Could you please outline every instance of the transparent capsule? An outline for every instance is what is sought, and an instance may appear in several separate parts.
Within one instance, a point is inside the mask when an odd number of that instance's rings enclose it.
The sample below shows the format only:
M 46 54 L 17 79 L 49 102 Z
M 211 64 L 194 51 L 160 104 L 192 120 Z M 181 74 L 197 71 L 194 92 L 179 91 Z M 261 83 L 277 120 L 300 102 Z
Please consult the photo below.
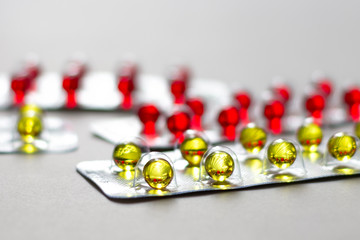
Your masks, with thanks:
M 211 148 L 206 152 L 201 161 L 199 175 L 199 179 L 201 183 L 206 185 L 210 185 L 217 188 L 226 189 L 231 188 L 231 186 L 241 184 L 242 182 L 241 172 L 239 162 L 237 156 L 230 148 L 223 146 L 216 146 Z
M 116 165 L 117 166 L 121 169 L 126 171 L 133 170 L 140 159 L 142 154 L 141 148 L 137 145 L 134 143 L 130 142 L 128 143 L 122 143 L 115 146 L 113 153 L 113 160 Z
M 222 151 L 218 151 L 220 152 L 214 152 L 207 156 L 205 162 L 205 169 L 207 173 L 210 177 L 216 181 L 220 182 L 224 181 L 229 177 L 231 176 L 234 170 L 234 160 L 230 154 L 226 152 Z
M 267 147 L 265 157 L 263 161 L 263 169 L 262 174 L 266 175 L 267 177 L 277 181 L 287 182 L 304 177 L 307 173 L 304 162 L 302 153 L 300 155 L 300 147 L 298 143 L 294 141 L 286 139 L 280 138 L 271 142 Z
M 202 158 L 205 153 L 207 150 L 209 145 L 205 135 L 201 132 L 193 130 L 187 130 L 184 134 L 184 140 L 180 145 L 180 151 L 183 158 L 188 161 L 190 165 L 195 166 L 199 166 Z
M 39 117 L 35 115 L 33 116 L 21 116 L 19 120 L 18 121 L 17 126 L 18 132 L 25 143 L 32 143 L 41 133 L 43 129 L 43 125 L 40 117 Z
M 244 129 L 243 128 L 240 134 L 240 142 L 247 152 L 254 154 L 256 154 L 260 152 L 266 144 L 267 136 L 266 132 L 261 128 L 257 126 L 253 123 L 249 123 Z
M 355 153 L 357 148 L 357 142 L 355 138 L 354 137 L 343 132 L 341 132 L 332 136 L 329 140 L 327 145 L 328 151 L 331 155 L 333 157 L 340 161 L 345 161 L 351 159 Z
M 277 167 L 281 169 L 285 169 L 291 166 L 294 162 L 297 157 L 297 152 L 296 148 L 293 143 L 285 140 L 280 139 L 280 140 L 273 141 L 269 146 L 267 150 L 267 157 L 270 162 Z
M 145 180 L 149 185 L 150 186 L 155 189 L 161 190 L 165 188 L 169 185 L 172 180 L 174 176 L 174 171 L 172 167 L 168 161 L 164 159 L 158 158 L 154 159 L 152 159 L 146 163 L 143 169 L 143 175 Z
M 307 123 L 302 126 L 298 129 L 297 136 L 298 140 L 302 146 L 305 152 L 316 152 L 318 148 L 322 141 L 323 136 L 321 127 L 314 123 Z

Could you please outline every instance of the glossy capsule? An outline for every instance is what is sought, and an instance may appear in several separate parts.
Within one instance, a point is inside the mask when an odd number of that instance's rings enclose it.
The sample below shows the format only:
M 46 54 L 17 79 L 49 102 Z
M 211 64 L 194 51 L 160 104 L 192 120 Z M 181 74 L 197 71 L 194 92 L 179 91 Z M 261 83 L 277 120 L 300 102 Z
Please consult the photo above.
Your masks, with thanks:
M 42 116 L 43 112 L 41 108 L 36 105 L 32 104 L 27 104 L 22 107 L 21 107 L 19 111 L 20 115 L 26 115 L 31 116 L 35 115 Z
M 351 159 L 355 153 L 357 148 L 357 144 L 355 138 L 352 136 L 345 133 L 339 133 L 334 135 L 329 139 L 327 147 L 328 147 L 328 152 L 335 158 L 340 161 L 345 161 Z
M 169 162 L 164 159 L 158 158 L 157 159 L 153 159 L 146 163 L 143 169 L 143 175 L 145 180 L 149 185 L 151 187 L 155 189 L 161 190 L 165 188 L 169 185 L 173 178 L 174 174 L 174 172 Z
M 36 116 L 21 116 L 18 122 L 17 126 L 18 132 L 22 138 L 25 143 L 32 143 L 41 133 L 43 128 L 41 118 L 35 115 Z
M 207 150 L 208 149 L 208 145 L 206 141 L 200 137 L 196 137 L 192 138 L 189 138 L 184 140 L 180 146 L 180 150 L 182 155 L 184 159 L 188 161 L 190 165 L 197 166 L 199 166 L 202 158 L 204 154 Z
M 205 160 L 205 169 L 208 175 L 213 179 L 218 182 L 222 182 L 232 175 L 235 165 L 234 161 L 232 157 L 229 153 L 222 151 L 218 151 L 220 152 L 214 152 L 207 156 Z
M 124 144 L 119 144 L 114 148 L 113 155 L 113 160 L 114 162 L 120 169 L 128 171 L 129 170 L 133 170 L 138 161 L 140 160 L 142 152 L 140 148 L 136 144 L 132 143 L 128 143 Z
M 240 136 L 240 142 L 247 152 L 254 154 L 259 153 L 263 148 L 266 143 L 267 138 L 267 134 L 266 133 L 262 128 L 258 127 L 254 124 L 249 124 L 241 131 Z
M 318 148 L 322 141 L 323 136 L 321 127 L 314 123 L 309 123 L 300 127 L 297 133 L 297 137 L 305 152 L 316 152 Z
M 283 140 L 277 140 L 273 142 L 272 142 L 268 148 L 267 153 L 267 157 L 269 161 L 277 167 L 283 169 L 290 167 L 294 162 L 297 156 L 297 152 L 295 147 L 293 143 Z

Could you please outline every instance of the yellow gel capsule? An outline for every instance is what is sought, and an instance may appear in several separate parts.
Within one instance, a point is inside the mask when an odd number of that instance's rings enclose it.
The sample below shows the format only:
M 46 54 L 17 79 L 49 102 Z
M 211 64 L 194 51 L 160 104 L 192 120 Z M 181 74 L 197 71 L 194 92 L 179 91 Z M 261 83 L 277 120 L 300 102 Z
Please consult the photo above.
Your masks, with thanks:
M 216 181 L 221 182 L 225 181 L 227 178 L 231 176 L 234 170 L 234 161 L 231 155 L 225 152 L 214 152 L 207 156 L 207 157 L 205 161 L 205 169 L 209 176 Z
M 322 130 L 317 124 L 313 123 L 309 123 L 300 127 L 297 133 L 297 137 L 305 152 L 316 152 L 318 148 L 322 141 L 323 133 L 322 135 Z
M 328 150 L 331 155 L 335 158 L 340 161 L 348 160 L 355 154 L 357 147 L 356 141 L 355 138 L 349 135 L 343 134 L 345 133 L 341 133 L 333 136 L 329 139 L 328 144 Z
M 297 156 L 297 152 L 295 147 L 293 143 L 285 141 L 281 142 L 276 142 L 271 143 L 267 151 L 267 156 L 270 162 L 279 168 L 283 169 L 287 168 L 293 164 Z
M 197 166 L 199 166 L 201 160 L 204 154 L 207 150 L 208 146 L 207 142 L 203 139 L 199 137 L 194 137 L 196 138 L 185 139 L 180 146 L 180 150 L 182 155 L 184 159 L 188 161 L 190 165 Z
M 360 122 L 357 122 L 355 125 L 355 133 L 358 138 L 360 138 Z
M 18 126 L 18 132 L 22 138 L 25 143 L 31 143 L 39 136 L 42 131 L 42 123 L 41 119 L 37 116 L 21 116 L 18 122 L 17 128 Z
M 114 149 L 113 154 L 113 158 L 114 162 L 120 169 L 128 171 L 128 170 L 132 170 L 136 167 L 135 166 L 141 157 L 142 152 L 141 151 L 141 150 L 136 144 L 132 143 L 127 143 L 125 144 L 118 144 Z
M 173 178 L 174 173 L 172 168 L 169 162 L 164 159 L 158 158 L 160 159 L 153 159 L 146 163 L 143 170 L 143 175 L 145 180 L 150 186 L 151 187 L 155 189 L 161 190 L 165 188 L 169 185 Z
M 41 107 L 40 109 L 37 105 L 31 104 L 27 104 L 22 107 L 21 106 L 19 113 L 20 111 L 20 115 L 32 115 L 30 116 L 36 115 L 41 116 L 43 112 L 42 113 Z
M 261 128 L 254 125 L 255 126 L 249 126 L 243 129 L 240 134 L 240 142 L 245 149 L 250 153 L 255 154 L 260 152 L 263 148 L 265 144 L 267 139 L 267 135 L 265 131 Z

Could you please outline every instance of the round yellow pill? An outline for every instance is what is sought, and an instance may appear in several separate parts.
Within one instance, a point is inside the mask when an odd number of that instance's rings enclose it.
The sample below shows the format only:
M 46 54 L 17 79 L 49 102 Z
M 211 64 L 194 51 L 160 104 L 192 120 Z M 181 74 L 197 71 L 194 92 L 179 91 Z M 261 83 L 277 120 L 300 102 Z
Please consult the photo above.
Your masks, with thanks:
M 145 180 L 150 186 L 151 187 L 155 189 L 161 190 L 165 188 L 169 185 L 173 178 L 174 174 L 173 170 L 170 164 L 167 160 L 159 158 L 157 159 L 153 159 L 146 163 L 143 169 L 143 175 Z
M 339 133 L 334 135 L 329 139 L 327 147 L 328 147 L 328 152 L 335 158 L 340 161 L 349 160 L 355 153 L 357 148 L 357 144 L 355 138 L 352 136 L 348 135 L 345 133 Z
M 37 116 L 36 115 L 34 116 L 24 116 L 20 117 L 20 118 L 17 125 L 18 132 L 22 138 L 25 143 L 32 143 L 41 133 L 43 128 L 41 119 Z
M 267 135 L 265 131 L 261 128 L 253 124 L 250 124 L 242 130 L 240 134 L 240 142 L 245 149 L 250 153 L 255 154 L 260 152 L 263 148 L 266 143 L 267 137 Z
M 199 166 L 202 158 L 204 154 L 207 150 L 208 149 L 208 145 L 206 141 L 200 137 L 195 137 L 193 138 L 185 139 L 180 146 L 180 150 L 182 155 L 184 159 L 188 161 L 190 165 L 195 166 Z
M 318 148 L 322 141 L 323 136 L 321 127 L 314 123 L 309 123 L 300 127 L 297 133 L 297 137 L 305 152 L 316 152 Z
M 124 144 L 119 144 L 115 146 L 113 153 L 113 160 L 114 162 L 120 169 L 128 171 L 129 170 L 133 170 L 135 167 L 138 161 L 140 160 L 142 152 L 140 148 L 136 144 L 132 143 L 126 143 Z
M 232 157 L 229 153 L 222 151 L 218 151 L 220 152 L 214 152 L 207 156 L 205 160 L 205 169 L 209 176 L 213 179 L 218 182 L 222 182 L 226 180 L 227 178 L 231 176 L 234 170 L 234 161 Z
M 273 142 L 272 142 L 269 147 L 267 151 L 267 157 L 269 161 L 277 167 L 283 169 L 290 167 L 294 162 L 297 156 L 297 152 L 295 147 L 293 143 L 286 141 L 281 141 L 277 140 Z

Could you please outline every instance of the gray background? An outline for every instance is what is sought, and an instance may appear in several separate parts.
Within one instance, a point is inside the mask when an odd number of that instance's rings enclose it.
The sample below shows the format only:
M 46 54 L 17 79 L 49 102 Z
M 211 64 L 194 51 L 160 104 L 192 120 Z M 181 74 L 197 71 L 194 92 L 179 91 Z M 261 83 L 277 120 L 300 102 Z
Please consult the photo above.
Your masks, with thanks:
M 145 73 L 164 74 L 166 67 L 173 62 L 182 61 L 192 66 L 196 76 L 215 78 L 250 88 L 254 92 L 259 93 L 269 84 L 272 77 L 279 74 L 290 78 L 294 86 L 301 91 L 313 70 L 322 69 L 333 76 L 339 87 L 349 79 L 357 79 L 360 73 L 358 69 L 360 48 L 359 20 L 360 1 L 288 1 L 131 1 L 58 1 L 0 0 L 0 72 L 9 72 L 27 52 L 35 52 L 39 54 L 46 70 L 61 70 L 66 59 L 75 51 L 86 52 L 94 70 L 113 70 L 118 60 L 127 53 L 135 53 Z M 341 239 L 347 236 L 356 237 L 358 228 L 360 187 L 358 178 L 237 191 L 127 203 L 110 201 L 79 175 L 75 171 L 75 164 L 84 160 L 110 158 L 112 145 L 92 137 L 89 132 L 89 123 L 95 120 L 119 117 L 120 113 L 50 113 L 71 121 L 80 138 L 80 149 L 74 153 L 30 156 L 18 155 L 0 155 L 0 239 L 97 239 L 102 238 L 133 239 L 216 239 L 291 238 L 295 239 L 318 238 Z M 0 113 L 5 117 L 10 113 Z

